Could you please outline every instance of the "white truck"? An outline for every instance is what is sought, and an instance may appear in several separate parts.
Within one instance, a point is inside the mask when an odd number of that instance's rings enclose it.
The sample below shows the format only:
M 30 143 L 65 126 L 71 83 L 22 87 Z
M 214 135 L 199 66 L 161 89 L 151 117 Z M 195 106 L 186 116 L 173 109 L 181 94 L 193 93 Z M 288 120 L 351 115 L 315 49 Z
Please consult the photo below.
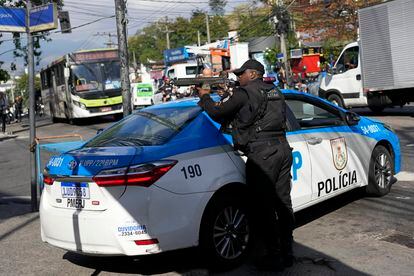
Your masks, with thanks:
M 388 106 L 401 106 L 414 100 L 414 0 L 395 0 L 359 10 L 359 28 L 360 36 L 358 41 L 345 46 L 334 66 L 322 80 L 319 89 L 319 96 L 324 98 L 336 104 L 346 108 L 367 106 L 375 112 L 379 112 Z

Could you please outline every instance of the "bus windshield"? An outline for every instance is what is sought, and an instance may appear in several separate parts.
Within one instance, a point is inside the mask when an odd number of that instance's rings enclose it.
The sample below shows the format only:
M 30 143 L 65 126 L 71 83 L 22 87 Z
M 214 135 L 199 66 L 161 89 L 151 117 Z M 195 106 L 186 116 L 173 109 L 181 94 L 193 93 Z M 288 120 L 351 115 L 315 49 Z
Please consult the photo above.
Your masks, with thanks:
M 121 88 L 120 75 L 120 66 L 119 61 L 104 61 L 106 62 L 90 63 L 84 63 L 73 65 L 71 66 L 73 78 L 74 83 L 76 92 L 99 91 L 117 89 Z

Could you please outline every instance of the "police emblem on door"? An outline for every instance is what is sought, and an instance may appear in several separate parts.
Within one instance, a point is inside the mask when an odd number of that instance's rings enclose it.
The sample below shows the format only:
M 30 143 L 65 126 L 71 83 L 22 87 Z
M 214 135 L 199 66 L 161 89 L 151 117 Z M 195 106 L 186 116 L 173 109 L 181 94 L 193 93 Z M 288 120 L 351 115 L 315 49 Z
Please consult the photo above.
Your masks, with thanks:
M 346 166 L 348 158 L 346 145 L 345 138 L 341 137 L 339 138 L 330 140 L 332 153 L 333 161 L 334 165 L 337 170 L 343 170 Z

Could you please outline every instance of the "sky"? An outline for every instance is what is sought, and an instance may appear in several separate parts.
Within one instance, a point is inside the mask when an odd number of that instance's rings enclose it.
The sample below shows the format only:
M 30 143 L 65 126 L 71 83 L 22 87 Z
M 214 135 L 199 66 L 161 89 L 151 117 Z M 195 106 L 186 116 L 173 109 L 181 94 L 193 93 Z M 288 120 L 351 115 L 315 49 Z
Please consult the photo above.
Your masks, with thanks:
M 115 18 L 105 18 L 115 14 L 114 0 L 65 0 L 63 10 L 69 11 L 72 28 L 95 20 L 103 19 L 99 21 L 73 30 L 71 34 L 66 34 L 51 32 L 49 37 L 53 40 L 49 42 L 41 41 L 41 48 L 42 54 L 40 64 L 36 67 L 36 71 L 48 64 L 55 59 L 67 53 L 83 49 L 100 48 L 104 48 L 109 39 L 108 33 L 111 33 L 113 43 L 117 43 Z M 194 9 L 209 10 L 208 0 L 127 0 L 128 36 L 131 36 L 146 25 L 157 20 L 165 17 L 174 18 L 178 16 L 188 17 Z M 0 46 L 0 60 L 5 62 L 1 68 L 9 71 L 11 61 L 17 64 L 17 70 L 15 74 L 19 75 L 24 71 L 24 67 L 22 58 L 15 59 L 12 52 L 4 53 L 15 48 L 13 41 L 6 41 L 11 39 L 11 34 L 7 33 L 3 33 L 0 41 L 4 41 Z M 246 3 L 250 3 L 250 0 L 227 0 L 226 11 L 232 11 L 234 7 Z M 25 34 L 21 34 L 23 46 L 27 42 Z

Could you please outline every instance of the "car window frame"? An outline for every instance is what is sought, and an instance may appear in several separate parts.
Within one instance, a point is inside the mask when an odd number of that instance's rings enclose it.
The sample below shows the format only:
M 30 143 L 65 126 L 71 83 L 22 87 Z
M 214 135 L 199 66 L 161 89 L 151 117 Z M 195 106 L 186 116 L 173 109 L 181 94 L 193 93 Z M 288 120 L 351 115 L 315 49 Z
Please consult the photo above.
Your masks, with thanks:
M 319 99 L 303 95 L 297 94 L 285 94 L 285 100 L 296 100 L 308 103 L 314 105 L 327 111 L 334 114 L 340 118 L 343 124 L 341 125 L 325 125 L 305 128 L 301 126 L 298 120 L 295 116 L 293 112 L 286 103 L 286 115 L 290 125 L 292 129 L 288 129 L 287 132 L 302 130 L 316 129 L 330 127 L 334 127 L 347 126 L 348 124 L 345 117 L 344 113 L 340 109 L 336 108 L 328 103 L 326 103 Z

